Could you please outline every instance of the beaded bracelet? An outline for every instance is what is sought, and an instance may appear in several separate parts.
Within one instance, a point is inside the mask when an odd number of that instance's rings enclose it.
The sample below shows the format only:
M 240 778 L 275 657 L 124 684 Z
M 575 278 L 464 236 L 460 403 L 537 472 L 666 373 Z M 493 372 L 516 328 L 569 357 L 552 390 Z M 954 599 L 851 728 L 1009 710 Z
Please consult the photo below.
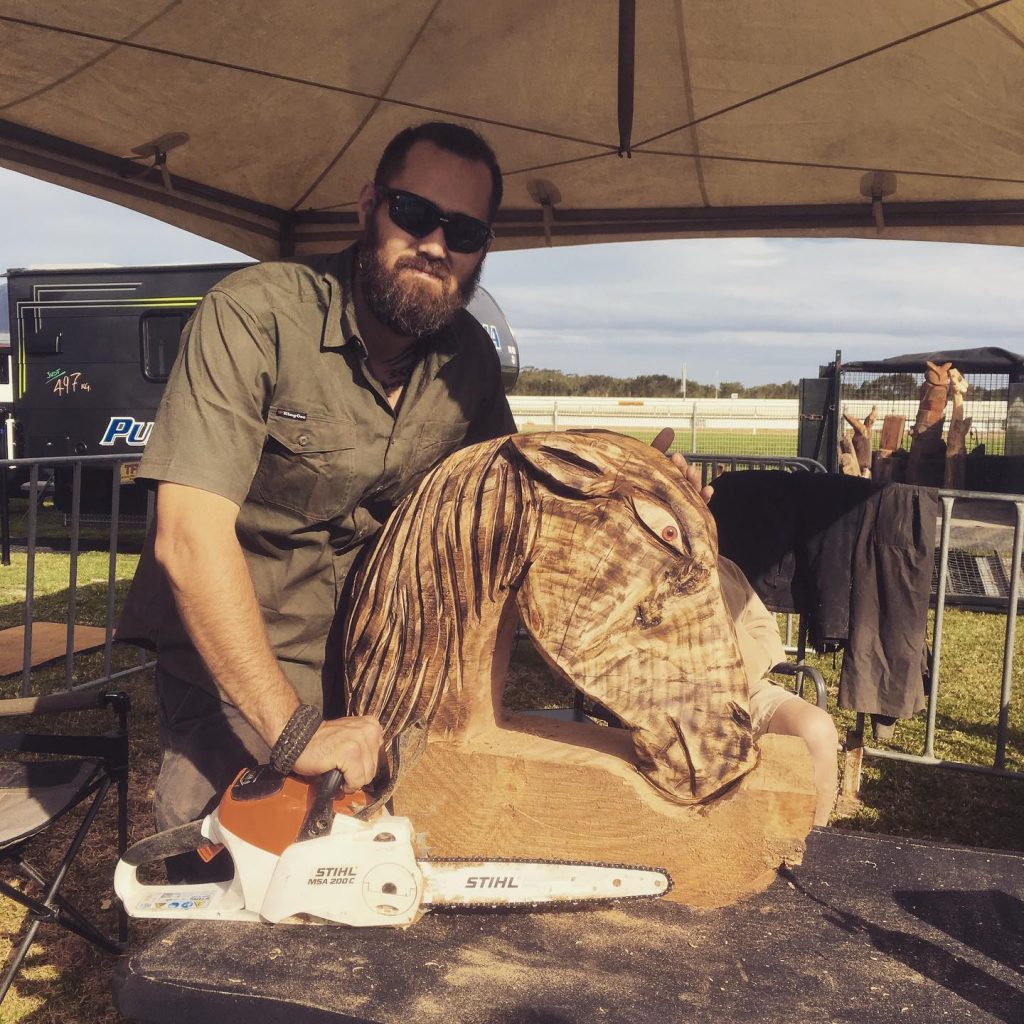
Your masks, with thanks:
M 322 722 L 321 712 L 314 705 L 302 704 L 294 712 L 283 729 L 271 752 L 270 763 L 275 770 L 283 775 L 289 774 Z

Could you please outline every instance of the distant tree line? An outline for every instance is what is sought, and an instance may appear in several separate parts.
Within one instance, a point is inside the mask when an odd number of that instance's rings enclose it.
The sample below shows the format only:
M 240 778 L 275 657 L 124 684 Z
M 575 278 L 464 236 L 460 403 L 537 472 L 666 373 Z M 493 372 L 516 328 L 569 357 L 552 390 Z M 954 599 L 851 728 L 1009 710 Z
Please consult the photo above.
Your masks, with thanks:
M 528 366 L 522 368 L 514 393 L 518 395 L 598 397 L 653 397 L 682 398 L 681 379 L 662 374 L 645 375 L 629 378 L 621 378 L 596 374 L 580 375 Z M 794 399 L 798 397 L 798 385 L 791 381 L 780 384 L 768 384 L 746 387 L 737 381 L 724 381 L 717 386 L 687 379 L 686 398 L 717 397 L 728 397 L 733 394 L 746 398 L 779 399 Z
M 919 399 L 920 393 L 922 374 L 916 377 L 909 373 L 891 373 L 893 374 L 868 375 L 866 379 L 855 385 L 846 378 L 843 385 L 843 393 L 846 398 L 862 398 L 866 400 L 880 400 Z M 986 400 L 1007 400 L 1007 384 L 1002 382 L 988 388 L 978 382 L 978 375 L 969 375 L 967 377 L 970 387 L 966 397 L 973 401 Z M 989 380 L 1000 375 L 986 374 L 981 377 Z

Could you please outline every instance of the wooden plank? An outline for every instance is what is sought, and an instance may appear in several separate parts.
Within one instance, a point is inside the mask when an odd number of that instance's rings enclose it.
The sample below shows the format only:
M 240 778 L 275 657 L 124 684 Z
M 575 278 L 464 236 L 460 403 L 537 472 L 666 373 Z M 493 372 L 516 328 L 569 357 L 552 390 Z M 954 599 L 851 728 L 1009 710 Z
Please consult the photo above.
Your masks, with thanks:
M 880 438 L 879 449 L 883 451 L 894 451 L 901 448 L 905 429 L 905 417 L 900 415 L 886 415 L 884 418 Z
M 430 742 L 420 760 L 404 775 L 394 798 L 395 814 L 411 816 L 423 845 L 419 854 L 432 857 L 504 857 L 632 864 L 666 868 L 675 886 L 666 899 L 697 907 L 723 907 L 769 886 L 780 865 L 800 863 L 805 838 L 812 826 L 816 799 L 811 760 L 802 739 L 769 734 L 761 739 L 759 765 L 724 795 L 705 806 L 686 807 L 666 801 L 637 771 L 629 731 L 537 718 L 527 724 L 477 731 L 471 736 Z
M 32 630 L 32 649 L 31 666 L 35 667 L 66 657 L 67 627 L 66 623 L 42 621 L 33 623 Z M 24 636 L 24 626 L 0 630 L 0 676 L 9 676 L 23 671 Z M 74 632 L 74 651 L 80 652 L 104 646 L 106 636 L 105 628 L 76 624 Z

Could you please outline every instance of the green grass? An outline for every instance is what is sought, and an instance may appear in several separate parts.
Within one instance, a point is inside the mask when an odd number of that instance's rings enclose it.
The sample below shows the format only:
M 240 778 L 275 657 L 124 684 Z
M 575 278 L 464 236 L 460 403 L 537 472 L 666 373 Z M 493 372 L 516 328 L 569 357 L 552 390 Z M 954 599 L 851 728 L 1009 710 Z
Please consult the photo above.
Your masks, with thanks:
M 840 827 L 1000 848 L 1024 850 L 1024 780 L 994 778 L 954 771 L 866 759 L 860 805 L 835 815 L 832 823 Z M 949 610 L 946 615 L 937 754 L 978 764 L 992 764 L 1005 617 Z M 110 1024 L 122 1020 L 112 1006 L 109 983 L 113 960 L 76 938 L 46 928 L 0 1012 L 0 1024 Z M 147 672 L 118 683 L 132 694 L 130 811 L 133 841 L 152 832 L 151 801 L 159 754 L 151 675 Z M 568 706 L 572 698 L 565 685 L 554 679 L 527 636 L 515 641 L 505 702 L 512 708 Z M 69 878 L 67 893 L 89 907 L 111 899 L 113 815 L 110 808 Z M 63 620 L 68 585 L 68 556 L 42 551 L 37 556 L 37 617 Z M 78 622 L 102 625 L 106 608 L 106 553 L 83 554 L 79 570 Z M 25 555 L 16 553 L 12 567 L 0 568 L 0 626 L 20 624 L 24 605 Z M 11 901 L 0 898 L 0 954 L 6 959 L 25 922 L 24 913 Z M 1024 771 L 1024 713 L 1019 691 L 1010 718 L 1009 766 Z M 836 708 L 838 668 L 829 655 L 813 657 L 829 684 L 830 707 L 842 735 L 853 723 L 853 714 Z M 923 748 L 924 720 L 920 717 L 898 725 L 892 748 L 917 753 Z M 46 692 L 64 687 L 63 663 L 33 672 L 33 692 Z M 75 682 L 97 677 L 102 667 L 102 655 L 90 654 L 75 658 Z M 122 599 L 137 559 L 131 555 L 118 558 L 118 601 Z M 132 921 L 133 943 L 145 941 L 159 925 Z M 137 653 L 126 649 L 115 654 L 115 668 L 137 664 Z M 18 695 L 20 675 L 0 681 L 1 696 Z M 79 727 L 80 719 L 69 715 L 56 726 L 70 731 Z M 1013 671 L 1020 690 L 1021 637 Z M 41 861 L 53 857 L 45 843 L 38 848 Z
M 953 769 L 866 758 L 858 807 L 835 813 L 831 823 L 839 827 L 995 848 L 1024 850 L 1024 778 L 997 777 Z M 935 755 L 941 759 L 988 767 L 994 764 L 1001 685 L 1005 616 L 946 609 L 936 724 Z M 1018 694 L 1011 702 L 1005 768 L 1024 773 L 1024 701 L 1020 692 L 1022 675 L 1021 639 L 1018 634 L 1013 672 Z M 898 721 L 892 741 L 873 743 L 868 726 L 867 744 L 915 755 L 924 754 L 926 719 L 924 711 L 912 719 Z M 808 659 L 821 670 L 829 687 L 829 706 L 842 738 L 854 725 L 855 713 L 837 707 L 839 667 L 831 655 L 813 655 Z

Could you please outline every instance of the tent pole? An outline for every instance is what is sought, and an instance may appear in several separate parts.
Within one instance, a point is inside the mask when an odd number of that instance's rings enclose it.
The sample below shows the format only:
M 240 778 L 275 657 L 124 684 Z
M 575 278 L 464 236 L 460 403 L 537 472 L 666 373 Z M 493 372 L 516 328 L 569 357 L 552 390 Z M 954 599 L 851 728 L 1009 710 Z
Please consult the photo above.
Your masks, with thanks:
M 281 219 L 278 238 L 278 254 L 280 258 L 286 259 L 295 256 L 296 242 L 295 237 L 296 233 L 297 217 L 294 210 L 285 211 Z
M 631 157 L 631 141 L 634 107 L 635 63 L 635 0 L 620 0 L 619 5 L 618 100 L 619 156 Z

